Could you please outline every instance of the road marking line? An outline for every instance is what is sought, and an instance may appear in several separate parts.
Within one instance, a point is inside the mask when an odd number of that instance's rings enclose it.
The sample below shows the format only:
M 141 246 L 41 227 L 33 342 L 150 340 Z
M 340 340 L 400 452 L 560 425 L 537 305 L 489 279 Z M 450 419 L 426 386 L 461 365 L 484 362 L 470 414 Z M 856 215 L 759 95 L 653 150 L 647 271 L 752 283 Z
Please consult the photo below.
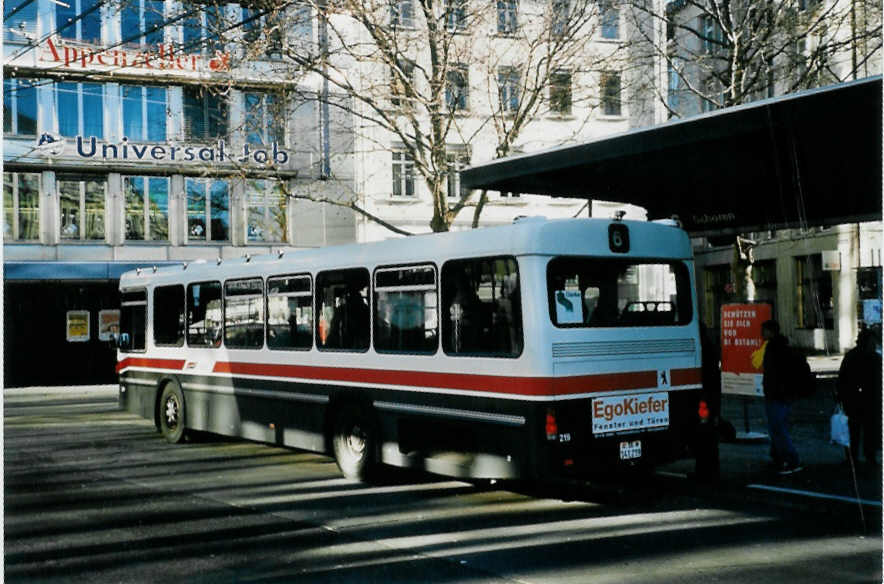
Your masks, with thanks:
M 881 507 L 882 505 L 881 501 L 876 501 L 836 495 L 827 494 L 801 490 L 784 488 L 758 484 L 750 484 L 746 487 L 784 493 L 801 495 L 814 498 L 829 499 L 853 503 L 857 502 L 866 505 Z

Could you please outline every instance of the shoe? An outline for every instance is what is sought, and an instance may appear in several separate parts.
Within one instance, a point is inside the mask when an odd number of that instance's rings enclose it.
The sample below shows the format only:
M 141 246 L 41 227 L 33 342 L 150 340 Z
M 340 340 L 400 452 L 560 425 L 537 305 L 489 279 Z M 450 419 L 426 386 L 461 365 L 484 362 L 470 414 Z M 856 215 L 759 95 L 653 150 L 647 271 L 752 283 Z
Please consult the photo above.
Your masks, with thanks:
M 800 464 L 791 465 L 785 462 L 778 472 L 779 475 L 790 475 L 798 472 L 804 469 Z

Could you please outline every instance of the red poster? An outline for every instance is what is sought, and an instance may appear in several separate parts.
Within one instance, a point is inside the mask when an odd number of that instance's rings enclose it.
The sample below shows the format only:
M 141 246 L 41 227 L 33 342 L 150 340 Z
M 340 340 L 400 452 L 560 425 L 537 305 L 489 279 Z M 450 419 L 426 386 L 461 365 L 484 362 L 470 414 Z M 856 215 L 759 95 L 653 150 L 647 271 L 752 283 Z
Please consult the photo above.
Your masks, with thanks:
M 721 307 L 721 372 L 740 373 L 759 373 L 759 369 L 753 368 L 750 355 L 762 345 L 761 324 L 767 320 L 771 319 L 771 304 L 726 304 Z

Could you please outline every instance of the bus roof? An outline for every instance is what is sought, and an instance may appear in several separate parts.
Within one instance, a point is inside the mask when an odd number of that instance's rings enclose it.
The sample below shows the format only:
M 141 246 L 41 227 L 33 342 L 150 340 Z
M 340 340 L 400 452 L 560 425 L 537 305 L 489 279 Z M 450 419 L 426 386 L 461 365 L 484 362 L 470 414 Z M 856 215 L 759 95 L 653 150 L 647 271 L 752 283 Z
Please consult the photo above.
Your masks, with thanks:
M 692 253 L 689 238 L 683 230 L 670 223 L 607 219 L 562 219 L 526 218 L 509 225 L 443 233 L 435 233 L 360 244 L 351 244 L 224 260 L 219 262 L 200 260 L 180 265 L 129 271 L 120 278 L 121 288 L 144 285 L 149 282 L 209 279 L 218 279 L 222 266 L 224 278 L 243 276 L 270 271 L 281 274 L 339 268 L 435 262 L 458 258 L 500 255 L 580 255 L 672 259 L 691 259 Z M 629 230 L 630 250 L 626 253 L 615 253 L 610 250 L 608 226 L 613 223 L 625 224 Z

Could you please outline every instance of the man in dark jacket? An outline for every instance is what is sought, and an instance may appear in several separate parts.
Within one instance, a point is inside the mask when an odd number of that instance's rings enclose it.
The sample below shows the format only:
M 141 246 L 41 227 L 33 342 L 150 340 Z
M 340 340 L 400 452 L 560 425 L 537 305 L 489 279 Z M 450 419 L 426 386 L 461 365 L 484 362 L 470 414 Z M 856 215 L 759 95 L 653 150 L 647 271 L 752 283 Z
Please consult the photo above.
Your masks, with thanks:
M 788 339 L 780 333 L 779 324 L 772 319 L 762 323 L 762 336 L 767 342 L 764 352 L 763 363 L 763 386 L 766 412 L 771 443 L 771 454 L 778 473 L 785 475 L 801 470 L 799 456 L 792 442 L 789 430 L 789 419 L 791 412 L 792 393 L 790 386 L 795 380 L 791 379 L 790 364 L 792 360 L 791 349 L 788 344 Z
M 859 334 L 856 347 L 850 350 L 843 359 L 839 373 L 837 390 L 839 399 L 848 417 L 850 440 L 850 452 L 854 460 L 859 461 L 861 435 L 866 464 L 876 465 L 876 453 L 881 447 L 882 365 L 880 338 L 871 329 L 864 329 Z

